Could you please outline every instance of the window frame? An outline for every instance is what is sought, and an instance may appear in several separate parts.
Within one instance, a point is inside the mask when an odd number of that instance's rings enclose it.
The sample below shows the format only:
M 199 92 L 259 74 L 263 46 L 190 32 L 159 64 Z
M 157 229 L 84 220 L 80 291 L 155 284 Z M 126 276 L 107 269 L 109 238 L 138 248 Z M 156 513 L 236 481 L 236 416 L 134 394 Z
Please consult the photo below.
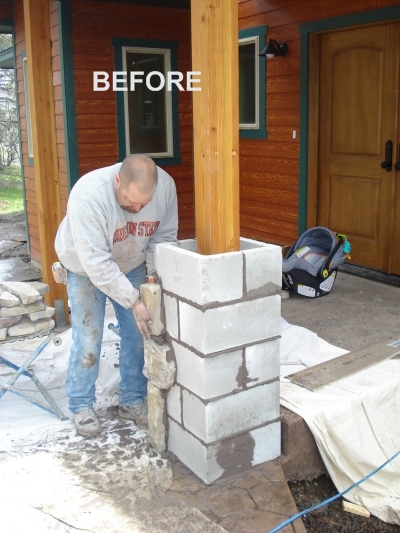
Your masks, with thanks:
M 25 50 L 21 53 L 22 63 L 23 86 L 24 92 L 25 115 L 26 123 L 27 140 L 28 154 L 28 165 L 33 166 L 34 164 L 32 128 L 31 118 L 30 103 L 29 89 L 28 66 L 28 62 Z
M 135 39 L 113 38 L 111 41 L 114 48 L 115 71 L 126 71 L 126 51 L 133 51 L 161 53 L 167 52 L 169 56 L 169 62 L 166 55 L 165 68 L 166 71 L 172 70 L 177 71 L 177 52 L 179 43 L 175 41 L 162 41 L 142 39 Z M 166 107 L 167 151 L 160 154 L 154 153 L 148 153 L 147 155 L 155 160 L 156 164 L 160 166 L 181 164 L 179 136 L 178 93 L 178 89 L 175 84 L 170 91 L 166 91 Z M 129 124 L 127 120 L 128 108 L 127 104 L 128 100 L 128 91 L 116 91 L 118 143 L 119 161 L 122 161 L 129 153 L 129 134 L 127 135 Z
M 266 119 L 266 62 L 265 58 L 259 56 L 261 50 L 264 48 L 267 34 L 267 25 L 257 26 L 257 27 L 240 30 L 239 33 L 238 46 L 255 42 L 256 58 L 256 78 L 255 82 L 256 92 L 256 120 L 255 124 L 239 124 L 239 138 L 267 138 Z

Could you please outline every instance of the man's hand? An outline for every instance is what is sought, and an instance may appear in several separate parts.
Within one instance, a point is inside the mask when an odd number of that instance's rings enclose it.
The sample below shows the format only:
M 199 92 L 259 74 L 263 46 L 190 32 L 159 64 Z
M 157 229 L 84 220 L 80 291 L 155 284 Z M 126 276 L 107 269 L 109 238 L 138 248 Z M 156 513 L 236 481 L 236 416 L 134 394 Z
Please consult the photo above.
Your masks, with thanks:
M 153 271 L 149 273 L 149 277 L 153 277 L 154 279 L 154 283 L 159 284 L 160 284 L 160 281 L 157 273 L 154 269 Z
M 140 332 L 145 338 L 149 338 L 149 333 L 147 323 L 151 323 L 151 321 L 147 311 L 146 307 L 143 302 L 139 297 L 135 303 L 132 308 L 133 312 L 138 328 Z

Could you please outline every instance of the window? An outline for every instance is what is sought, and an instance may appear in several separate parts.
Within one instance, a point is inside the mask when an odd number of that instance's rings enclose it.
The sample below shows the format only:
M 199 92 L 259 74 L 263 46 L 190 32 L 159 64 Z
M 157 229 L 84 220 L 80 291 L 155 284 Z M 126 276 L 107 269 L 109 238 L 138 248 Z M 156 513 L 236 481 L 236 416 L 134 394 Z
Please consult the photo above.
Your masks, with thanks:
M 27 133 L 28 155 L 28 161 L 29 165 L 33 165 L 33 153 L 32 130 L 31 121 L 30 104 L 29 93 L 28 68 L 27 59 L 25 53 L 21 53 L 22 59 L 23 80 L 24 94 L 25 105 L 26 127 Z
M 265 113 L 266 115 L 265 98 L 265 58 L 258 55 L 264 46 L 266 33 L 266 26 L 259 27 L 243 30 L 239 32 L 239 125 L 241 138 L 266 138 Z
M 178 122 L 178 104 L 177 87 L 173 85 L 172 90 L 167 90 L 167 83 L 162 87 L 162 78 L 156 73 L 161 73 L 166 81 L 168 71 L 176 70 L 177 57 L 177 43 L 173 42 L 119 39 L 112 39 L 115 50 L 115 70 L 126 72 L 126 77 L 128 90 L 116 91 L 118 120 L 119 155 L 121 160 L 127 155 L 137 153 L 144 153 L 156 160 L 157 164 L 180 164 L 179 149 Z M 132 75 L 134 79 L 142 79 L 142 83 L 131 84 Z M 150 84 L 145 82 L 148 75 L 151 75 Z

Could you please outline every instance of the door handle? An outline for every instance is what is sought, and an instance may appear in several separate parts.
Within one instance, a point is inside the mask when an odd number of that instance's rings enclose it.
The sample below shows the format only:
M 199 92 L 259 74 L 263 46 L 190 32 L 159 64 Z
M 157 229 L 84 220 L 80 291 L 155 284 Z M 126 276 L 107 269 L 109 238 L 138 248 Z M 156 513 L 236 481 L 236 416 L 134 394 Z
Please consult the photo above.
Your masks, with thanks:
M 389 173 L 392 169 L 392 160 L 393 146 L 393 142 L 389 139 L 385 144 L 385 160 L 381 163 L 381 167 L 387 171 Z

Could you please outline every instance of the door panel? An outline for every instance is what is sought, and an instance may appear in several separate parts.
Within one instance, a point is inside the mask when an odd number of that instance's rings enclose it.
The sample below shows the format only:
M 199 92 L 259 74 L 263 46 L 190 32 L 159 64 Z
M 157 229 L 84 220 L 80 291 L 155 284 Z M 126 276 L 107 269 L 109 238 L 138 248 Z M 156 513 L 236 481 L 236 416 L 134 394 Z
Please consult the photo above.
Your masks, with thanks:
M 379 181 L 372 179 L 355 178 L 351 176 L 331 176 L 329 197 L 331 202 L 329 206 L 329 223 L 328 227 L 340 228 L 344 220 L 346 220 L 346 233 L 353 236 L 374 241 L 378 240 L 379 230 L 379 210 L 380 198 Z M 336 198 L 341 198 L 339 205 L 335 205 Z M 353 213 L 351 217 L 347 216 L 349 212 Z M 365 217 L 365 213 L 368 213 L 368 217 Z
M 317 217 L 318 224 L 346 234 L 352 245 L 352 262 L 368 267 L 391 272 L 395 194 L 395 169 L 388 172 L 380 166 L 385 157 L 385 142 L 390 139 L 397 144 L 398 31 L 398 22 L 379 26 L 343 31 L 321 35 L 320 76 L 320 102 L 318 188 L 318 200 Z
M 366 45 L 355 48 L 346 48 L 332 54 L 331 60 L 332 76 L 332 121 L 331 154 L 342 155 L 379 156 L 381 151 L 381 139 L 377 134 L 380 130 L 380 113 L 382 109 L 383 61 L 383 51 Z M 366 71 L 360 76 L 360 69 Z M 360 135 L 360 126 L 364 134 Z

